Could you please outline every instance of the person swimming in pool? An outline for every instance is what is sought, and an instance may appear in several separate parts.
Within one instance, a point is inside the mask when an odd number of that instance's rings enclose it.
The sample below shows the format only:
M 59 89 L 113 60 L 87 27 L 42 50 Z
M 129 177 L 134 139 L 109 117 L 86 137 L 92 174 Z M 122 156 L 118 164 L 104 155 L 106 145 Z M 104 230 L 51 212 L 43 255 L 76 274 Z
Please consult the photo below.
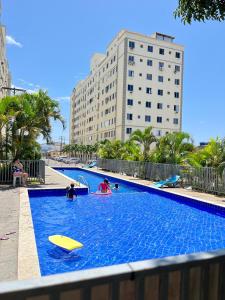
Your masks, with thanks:
M 99 184 L 98 189 L 98 191 L 99 189 L 101 193 L 107 193 L 111 191 L 110 188 L 109 182 L 108 179 L 105 178 L 104 181 Z
M 113 188 L 113 190 L 119 190 L 119 184 L 117 183 L 116 182 Z
M 70 186 L 66 188 L 66 195 L 69 200 L 73 200 L 77 198 L 77 194 L 76 190 L 74 186 L 75 186 L 72 182 Z

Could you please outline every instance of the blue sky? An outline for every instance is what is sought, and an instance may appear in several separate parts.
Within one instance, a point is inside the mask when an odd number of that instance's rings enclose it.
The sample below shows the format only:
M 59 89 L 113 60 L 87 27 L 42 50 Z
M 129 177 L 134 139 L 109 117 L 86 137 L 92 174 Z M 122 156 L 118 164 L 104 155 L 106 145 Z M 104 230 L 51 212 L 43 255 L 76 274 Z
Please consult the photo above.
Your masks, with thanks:
M 163 0 L 152 1 L 148 0 L 126 0 L 122 1 L 84 0 L 2 0 L 2 22 L 7 28 L 8 41 L 7 54 L 14 85 L 33 90 L 40 87 L 48 90 L 49 95 L 59 100 L 62 112 L 67 122 L 67 128 L 63 133 L 60 124 L 53 124 L 53 139 L 57 141 L 62 134 L 68 142 L 69 122 L 69 97 L 73 88 L 77 81 L 88 75 L 90 58 L 94 52 L 105 52 L 106 46 L 121 29 L 126 29 L 150 35 L 156 31 L 176 36 L 175 42 L 185 45 L 184 94 L 183 119 L 183 130 L 189 132 L 197 144 L 201 141 L 207 141 L 210 137 L 225 136 L 225 23 L 213 22 L 199 23 L 195 22 L 191 25 L 183 25 L 179 19 L 174 19 L 173 14 L 178 2 L 174 0 L 167 1 Z

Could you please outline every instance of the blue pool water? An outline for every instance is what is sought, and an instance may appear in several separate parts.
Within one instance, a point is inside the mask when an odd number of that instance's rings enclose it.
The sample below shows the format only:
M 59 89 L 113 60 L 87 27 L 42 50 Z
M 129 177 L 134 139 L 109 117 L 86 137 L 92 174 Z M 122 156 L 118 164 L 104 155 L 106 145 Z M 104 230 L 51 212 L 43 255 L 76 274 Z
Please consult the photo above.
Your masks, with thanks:
M 185 204 L 179 197 L 165 196 L 160 194 L 147 192 L 135 187 L 129 188 L 129 184 L 121 183 L 121 192 L 115 192 L 109 196 L 97 196 L 92 194 L 79 196 L 75 202 L 68 202 L 64 196 L 50 195 L 42 191 L 35 191 L 30 193 L 30 201 L 35 233 L 41 271 L 42 275 L 52 274 L 136 261 L 196 252 L 213 250 L 225 248 L 225 223 L 224 212 L 211 213 L 211 208 L 201 209 L 196 208 L 194 204 L 190 206 Z M 69 255 L 48 242 L 48 235 L 60 234 L 69 236 L 83 243 L 83 248 Z M 91 185 L 92 192 L 96 190 L 96 186 L 102 178 L 98 175 L 76 170 L 66 170 L 64 174 L 74 178 L 83 173 Z
M 74 168 L 69 169 L 65 169 L 59 168 L 58 171 L 67 176 L 74 179 L 79 181 L 79 176 L 83 176 L 87 181 L 90 187 L 90 191 L 95 193 L 97 189 L 100 182 L 104 180 L 105 176 L 99 174 L 93 173 L 80 169 L 79 170 Z M 138 186 L 132 186 L 128 183 L 129 184 L 124 183 L 124 180 L 122 183 L 124 184 L 120 184 L 121 180 L 115 179 L 117 178 L 110 178 L 112 177 L 108 178 L 108 179 L 112 188 L 114 187 L 115 183 L 119 183 L 119 188 L 120 189 L 114 192 L 118 193 L 124 193 L 136 191 L 142 192 L 142 189 L 137 187 Z

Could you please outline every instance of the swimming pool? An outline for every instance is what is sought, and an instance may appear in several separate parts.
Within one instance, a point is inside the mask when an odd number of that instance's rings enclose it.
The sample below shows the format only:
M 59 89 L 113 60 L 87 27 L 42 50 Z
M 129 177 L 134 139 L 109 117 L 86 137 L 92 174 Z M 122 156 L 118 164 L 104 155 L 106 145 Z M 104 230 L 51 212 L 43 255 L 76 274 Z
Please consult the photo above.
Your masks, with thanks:
M 225 214 L 224 209 L 202 203 L 182 197 L 146 188 L 116 179 L 110 178 L 110 182 L 120 182 L 120 191 L 116 192 L 109 196 L 79 195 L 77 201 L 71 202 L 67 201 L 62 191 L 30 191 L 30 201 L 41 274 L 46 275 L 123 263 L 163 257 L 225 248 Z M 48 235 L 60 234 L 69 236 L 83 243 L 84 247 L 70 255 L 56 248 L 48 242 Z M 74 179 L 79 175 L 85 176 L 91 186 L 91 190 L 95 191 L 96 187 L 103 176 L 78 169 L 62 170 L 58 170 Z

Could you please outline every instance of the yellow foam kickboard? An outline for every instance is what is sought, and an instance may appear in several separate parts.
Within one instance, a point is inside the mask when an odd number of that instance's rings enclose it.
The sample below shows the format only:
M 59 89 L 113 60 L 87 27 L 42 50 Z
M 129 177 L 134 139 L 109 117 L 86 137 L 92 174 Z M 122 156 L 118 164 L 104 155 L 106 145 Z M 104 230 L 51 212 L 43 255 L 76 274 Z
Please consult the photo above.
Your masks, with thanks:
M 83 244 L 71 238 L 65 236 L 59 235 L 52 235 L 54 236 L 49 236 L 48 238 L 50 242 L 57 246 L 69 251 L 71 251 L 75 249 L 82 248 L 83 246 Z

